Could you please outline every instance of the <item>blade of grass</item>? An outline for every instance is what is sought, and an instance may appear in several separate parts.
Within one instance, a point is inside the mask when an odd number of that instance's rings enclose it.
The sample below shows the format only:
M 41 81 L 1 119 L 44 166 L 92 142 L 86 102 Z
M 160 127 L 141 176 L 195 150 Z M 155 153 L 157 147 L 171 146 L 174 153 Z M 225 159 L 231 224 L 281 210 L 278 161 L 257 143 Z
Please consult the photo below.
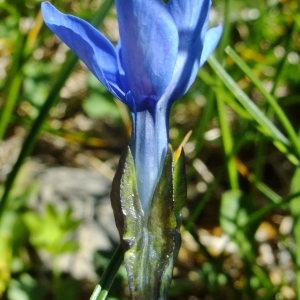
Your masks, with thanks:
M 17 102 L 22 82 L 23 76 L 21 68 L 24 62 L 23 59 L 23 51 L 25 39 L 23 34 L 19 33 L 16 43 L 14 44 L 15 50 L 13 54 L 13 58 L 11 67 L 7 78 L 4 93 L 5 97 L 6 95 L 6 100 L 3 104 L 0 110 L 0 142 L 3 138 L 10 120 L 16 102 Z
M 247 219 L 247 221 L 243 225 L 245 228 L 251 224 L 263 219 L 263 217 L 272 211 L 280 207 L 282 207 L 282 205 L 286 204 L 295 200 L 297 201 L 298 200 L 299 201 L 300 192 L 296 192 L 296 193 L 291 194 L 288 196 L 280 199 L 280 201 L 273 203 L 271 203 L 265 206 L 251 214 L 249 216 Z
M 33 27 L 29 31 L 28 35 L 24 35 L 21 31 L 19 33 L 14 46 L 13 58 L 13 62 L 6 81 L 6 85 L 5 90 L 7 89 L 9 90 L 4 92 L 5 96 L 7 94 L 5 103 L 2 107 L 0 111 L 0 141 L 3 140 L 4 135 L 11 119 L 13 114 L 13 110 L 18 99 L 23 80 L 23 71 L 22 69 L 24 65 L 34 49 L 35 42 L 42 26 L 43 22 L 41 12 L 39 12 L 37 16 Z
M 266 129 L 271 137 L 273 137 L 273 139 L 278 141 L 287 147 L 291 147 L 290 146 L 289 140 L 276 128 L 273 123 L 270 122 L 259 108 L 255 104 L 241 89 L 231 77 L 213 56 L 211 56 L 208 61 L 210 65 L 215 72 L 218 76 L 231 92 L 239 101 L 245 108 L 252 117 L 261 127 Z
M 235 158 L 235 162 L 236 168 L 240 171 L 241 175 L 245 177 L 267 198 L 273 202 L 266 207 L 261 214 L 257 211 L 257 216 L 253 213 L 253 218 L 256 220 L 260 215 L 264 215 L 274 209 L 281 206 L 283 202 L 281 201 L 289 201 L 290 197 L 286 200 L 282 200 L 282 197 L 281 197 L 261 181 L 258 181 L 254 174 L 247 172 L 242 164 L 242 162 Z M 196 207 L 185 225 L 185 230 L 189 231 L 192 229 L 193 225 L 205 207 L 219 183 L 221 179 L 224 174 L 226 164 L 224 164 L 220 171 L 213 181 L 209 186 L 206 192 Z M 231 152 L 232 157 L 236 154 L 241 147 L 247 142 L 247 138 L 245 135 L 242 140 L 241 138 L 238 143 Z M 251 220 L 248 222 L 252 222 Z
M 211 184 L 209 186 L 207 190 L 200 201 L 198 203 L 196 207 L 188 219 L 186 224 L 184 224 L 184 229 L 187 231 L 191 231 L 192 227 L 193 229 L 194 224 L 210 199 L 213 193 L 216 189 L 225 171 L 225 168 L 222 168 Z
M 105 300 L 108 294 L 108 292 L 119 269 L 122 263 L 124 258 L 123 251 L 121 245 L 119 245 L 110 261 L 99 282 L 95 288 L 89 300 Z
M 256 177 L 255 174 L 250 173 L 246 166 L 243 163 L 239 158 L 235 157 L 235 162 L 240 173 L 243 176 L 253 184 L 256 188 L 259 191 L 266 197 L 274 203 L 276 203 L 280 202 L 282 198 L 276 193 Z
M 194 133 L 192 136 L 196 142 L 195 143 L 194 158 L 199 157 L 201 150 L 205 140 L 204 136 L 210 122 L 214 116 L 215 112 L 215 97 L 213 92 L 210 88 L 205 95 L 206 95 L 206 103 L 204 106 L 201 116 L 197 125 L 193 131 Z M 194 168 L 188 168 L 187 173 L 187 179 L 191 178 L 194 174 Z M 202 68 L 198 74 L 202 81 L 202 76 L 203 76 L 208 73 L 204 71 L 204 75 L 202 73 L 203 69 Z M 206 82 L 209 87 L 211 83 L 209 77 L 208 82 L 206 80 Z
M 225 162 L 221 167 L 218 173 L 215 177 L 214 179 L 208 187 L 207 191 L 205 193 L 202 198 L 198 203 L 196 207 L 193 211 L 191 215 L 189 217 L 187 221 L 184 225 L 185 230 L 189 231 L 192 229 L 193 225 L 205 207 L 205 206 L 211 198 L 212 195 L 222 178 L 226 169 L 227 164 L 226 160 Z M 234 148 L 231 152 L 231 157 L 226 157 L 227 161 L 229 159 L 233 157 L 239 150 L 245 142 L 246 138 L 247 138 L 246 135 L 236 143 Z
M 291 201 L 290 205 L 290 209 L 291 215 L 293 218 L 293 234 L 294 238 L 295 246 L 293 250 L 295 266 L 296 282 L 296 295 L 297 293 L 296 299 L 300 299 L 300 245 L 300 196 L 298 196 Z M 297 193 L 298 192 L 299 193 L 300 188 L 299 184 L 300 178 L 300 168 L 298 167 L 295 171 L 291 184 L 291 192 Z
M 195 140 L 197 141 L 195 147 L 195 157 L 198 157 L 201 151 L 204 141 L 204 135 L 206 130 L 207 130 L 209 122 L 210 122 L 215 112 L 215 100 L 212 92 L 207 95 L 207 101 L 206 105 L 205 105 L 199 121 L 198 125 L 195 129 Z
M 43 123 L 46 119 L 49 111 L 56 101 L 59 95 L 60 90 L 73 70 L 75 66 L 77 61 L 77 57 L 73 54 L 69 55 L 60 72 L 57 79 L 53 85 L 47 98 L 31 128 L 22 146 L 20 153 L 16 162 L 12 170 L 9 174 L 6 181 L 4 193 L 1 200 L 0 205 L 0 219 L 3 212 L 7 204 L 9 194 L 12 188 L 13 184 L 20 169 L 26 157 L 30 155 L 34 147 L 41 129 Z
M 229 176 L 230 188 L 234 190 L 239 189 L 238 174 L 234 160 L 234 158 L 232 155 L 233 147 L 233 143 L 231 134 L 230 125 L 228 121 L 227 116 L 226 110 L 223 99 L 218 95 L 216 95 L 218 112 L 220 126 L 221 134 L 223 145 L 225 156 L 226 156 L 228 176 Z
M 0 121 L 0 141 L 4 140 L 3 139 L 13 112 L 13 110 L 18 99 L 19 94 L 21 87 L 23 76 L 21 72 L 18 72 L 14 77 L 11 84 L 10 83 L 10 88 L 7 95 L 6 100 L 2 107 L 1 106 Z
M 290 142 L 294 149 L 296 156 L 299 157 L 300 155 L 300 145 L 298 137 L 294 129 L 283 110 L 281 108 L 276 100 L 265 88 L 261 82 L 259 78 L 257 78 L 251 70 L 243 61 L 233 49 L 228 45 L 225 50 L 225 51 L 234 61 L 240 68 L 249 78 L 254 84 L 265 98 L 274 111 L 278 119 L 285 130 L 289 138 Z
M 66 81 L 69 76 L 75 67 L 78 60 L 77 56 L 71 52 L 66 61 L 63 65 L 59 74 L 57 78 L 50 89 L 49 88 L 50 92 L 38 116 L 34 122 L 23 144 L 21 151 L 15 164 L 12 170 L 9 174 L 7 178 L 3 195 L 0 204 L 0 220 L 8 201 L 8 197 L 13 185 L 17 175 L 25 159 L 32 151 L 34 147 L 42 127 L 43 122 L 45 121 L 48 116 L 49 111 L 58 99 L 59 93 Z M 113 4 L 113 0 L 106 0 L 101 6 L 92 22 L 93 26 L 99 26 L 110 9 Z
M 218 46 L 217 55 L 218 61 L 222 61 L 224 54 L 224 48 L 225 50 L 226 45 L 230 44 L 231 34 L 231 30 L 232 24 L 230 21 L 230 13 L 232 9 L 232 6 L 233 0 L 228 0 L 226 1 L 225 2 L 225 9 L 224 13 L 223 32 L 220 42 Z
M 241 89 L 231 77 L 212 55 L 208 61 L 210 65 L 214 71 L 220 78 L 225 85 L 229 90 L 244 107 L 248 112 L 256 123 L 259 125 L 259 129 L 267 136 L 272 139 L 275 146 L 288 157 L 293 164 L 299 165 L 299 158 L 291 153 L 290 150 L 291 145 L 289 141 L 274 125 L 263 113 L 255 104 Z
M 284 45 L 283 46 L 285 50 L 284 56 L 282 58 L 279 63 L 276 67 L 276 73 L 273 79 L 273 86 L 270 94 L 273 95 L 277 87 L 283 73 L 283 71 L 285 64 L 287 60 L 288 54 L 290 53 L 291 45 L 292 44 L 294 31 L 296 30 L 296 25 L 294 19 L 292 23 L 287 29 L 286 37 L 286 41 Z
M 203 111 L 199 120 L 199 122 L 194 131 L 195 133 L 195 138 L 197 142 L 195 146 L 195 157 L 198 157 L 199 155 L 204 142 L 204 135 L 209 123 L 214 115 L 215 111 L 215 97 L 213 92 L 211 88 L 205 94 L 206 100 L 205 107 L 204 105 Z M 209 86 L 210 86 L 215 83 L 214 79 L 202 68 L 198 73 L 198 77 Z
M 226 91 L 224 87 L 219 84 L 217 86 L 215 78 L 208 73 L 205 69 L 201 69 L 199 73 L 199 76 L 202 81 L 206 83 L 215 94 L 220 94 L 228 105 L 239 115 L 243 118 L 251 120 L 252 119 L 250 115 L 248 113 L 239 103 L 235 101 L 233 95 Z M 205 107 L 206 110 L 206 107 L 211 103 L 209 102 L 208 102 Z
M 294 21 L 288 29 L 286 39 L 284 46 L 285 51 L 284 55 L 276 67 L 276 72 L 273 78 L 273 86 L 270 94 L 273 96 L 283 73 L 284 66 L 288 56 L 292 42 L 293 33 L 296 27 Z M 257 135 L 257 139 L 259 142 L 255 156 L 254 175 L 259 181 L 262 177 L 265 160 L 267 145 L 267 141 L 259 131 Z M 274 120 L 274 110 L 268 105 L 266 111 L 266 115 L 270 120 Z

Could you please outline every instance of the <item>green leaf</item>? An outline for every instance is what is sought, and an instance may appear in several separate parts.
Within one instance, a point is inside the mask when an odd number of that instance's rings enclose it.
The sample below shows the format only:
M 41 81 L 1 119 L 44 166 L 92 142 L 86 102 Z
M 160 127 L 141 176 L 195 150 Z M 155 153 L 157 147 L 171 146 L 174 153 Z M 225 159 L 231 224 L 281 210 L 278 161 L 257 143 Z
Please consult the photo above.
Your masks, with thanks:
M 59 213 L 54 206 L 49 204 L 46 208 L 44 215 L 40 216 L 33 212 L 26 212 L 23 216 L 24 221 L 28 228 L 31 234 L 30 239 L 31 243 L 38 249 L 43 249 L 54 255 L 61 254 L 67 252 L 73 252 L 78 249 L 78 244 L 70 239 L 69 235 L 73 230 L 77 228 L 80 223 L 78 220 L 74 220 L 71 214 L 70 208 L 66 208 L 63 212 Z

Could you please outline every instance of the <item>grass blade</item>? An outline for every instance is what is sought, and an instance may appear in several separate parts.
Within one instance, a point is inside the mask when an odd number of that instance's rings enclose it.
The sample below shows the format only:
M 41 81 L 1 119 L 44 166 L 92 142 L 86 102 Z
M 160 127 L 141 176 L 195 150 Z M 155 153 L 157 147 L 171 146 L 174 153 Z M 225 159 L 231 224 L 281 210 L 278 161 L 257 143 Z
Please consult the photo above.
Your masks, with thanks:
M 267 136 L 272 139 L 275 145 L 281 152 L 285 153 L 292 163 L 298 166 L 299 162 L 299 158 L 290 151 L 291 145 L 289 141 L 274 125 L 263 113 L 251 99 L 246 95 L 232 78 L 212 55 L 208 61 L 210 65 L 214 71 L 222 81 L 229 90 L 244 107 L 248 112 L 256 123 L 259 125 L 259 129 Z
M 234 160 L 234 157 L 232 156 L 233 150 L 233 142 L 229 123 L 227 119 L 226 107 L 225 106 L 223 99 L 217 95 L 216 95 L 218 111 L 220 125 L 221 133 L 223 144 L 224 152 L 226 157 L 228 174 L 229 178 L 230 186 L 230 188 L 234 190 L 239 188 L 238 174 Z
M 124 255 L 123 256 L 123 251 L 121 245 L 119 245 L 114 254 L 102 276 L 99 282 L 95 288 L 89 300 L 102 300 L 106 299 L 109 290 L 118 271 L 123 261 Z
M 229 45 L 225 50 L 226 52 L 249 78 L 255 85 L 261 93 L 272 108 L 278 119 L 285 130 L 293 147 L 294 147 L 295 153 L 298 157 L 300 154 L 300 145 L 298 137 L 290 122 L 284 112 L 279 105 L 276 100 L 265 88 L 260 80 L 254 74 L 251 70 L 243 61 L 233 49 Z

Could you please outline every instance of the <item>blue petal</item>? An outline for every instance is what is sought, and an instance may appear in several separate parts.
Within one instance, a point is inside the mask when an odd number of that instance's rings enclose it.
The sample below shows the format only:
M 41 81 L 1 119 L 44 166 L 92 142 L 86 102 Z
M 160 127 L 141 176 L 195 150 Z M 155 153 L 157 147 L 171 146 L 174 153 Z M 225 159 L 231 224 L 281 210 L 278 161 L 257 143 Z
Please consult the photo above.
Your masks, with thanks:
M 86 65 L 89 69 L 110 92 L 120 99 L 124 101 L 125 95 L 120 80 L 118 69 L 118 64 L 115 50 L 111 43 L 96 29 L 91 25 L 82 19 L 69 15 L 62 14 L 53 6 L 48 2 L 44 2 L 42 5 L 42 12 L 46 24 L 65 44 L 73 50 L 76 54 Z
M 168 4 L 170 12 L 172 15 L 178 28 L 180 41 L 179 48 L 179 52 L 172 80 L 168 88 L 169 97 L 174 101 L 180 97 L 186 92 L 193 82 L 199 69 L 200 63 L 200 59 L 203 47 L 203 43 L 208 24 L 208 19 L 211 2 L 210 0 L 195 1 L 187 0 L 171 0 Z
M 116 50 L 118 65 L 120 77 L 120 79 L 122 83 L 123 91 L 129 91 L 129 87 L 128 82 L 123 65 L 124 65 L 123 60 L 121 48 L 121 41 L 119 41 L 116 47 Z
M 202 52 L 200 63 L 200 67 L 203 65 L 215 49 L 220 39 L 223 32 L 223 27 L 224 26 L 220 25 L 216 27 L 214 27 L 208 30 L 205 36 L 204 42 L 204 46 Z
M 122 54 L 125 71 L 130 89 L 138 104 L 142 104 L 143 100 L 148 97 L 152 98 L 159 99 L 164 92 L 171 79 L 176 60 L 178 49 L 178 34 L 176 26 L 172 17 L 163 1 L 159 0 L 146 1 L 142 0 L 116 0 L 120 34 L 122 43 Z
M 187 44 L 191 44 L 195 43 L 198 38 L 203 38 L 207 28 L 209 10 L 211 5 L 211 0 L 169 0 L 168 7 L 173 17 L 179 32 L 180 43 L 182 47 Z

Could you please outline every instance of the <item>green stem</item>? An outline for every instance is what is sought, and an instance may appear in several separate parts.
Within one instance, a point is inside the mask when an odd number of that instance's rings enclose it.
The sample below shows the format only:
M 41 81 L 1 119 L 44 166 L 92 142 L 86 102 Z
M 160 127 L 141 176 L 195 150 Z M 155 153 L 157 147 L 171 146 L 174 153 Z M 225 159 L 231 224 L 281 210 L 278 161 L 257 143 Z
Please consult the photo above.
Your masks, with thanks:
M 124 256 L 123 251 L 121 245 L 119 245 L 114 254 L 112 258 L 102 276 L 99 282 L 95 288 L 89 300 L 102 300 L 106 299 L 109 290 L 118 271 L 123 261 Z

